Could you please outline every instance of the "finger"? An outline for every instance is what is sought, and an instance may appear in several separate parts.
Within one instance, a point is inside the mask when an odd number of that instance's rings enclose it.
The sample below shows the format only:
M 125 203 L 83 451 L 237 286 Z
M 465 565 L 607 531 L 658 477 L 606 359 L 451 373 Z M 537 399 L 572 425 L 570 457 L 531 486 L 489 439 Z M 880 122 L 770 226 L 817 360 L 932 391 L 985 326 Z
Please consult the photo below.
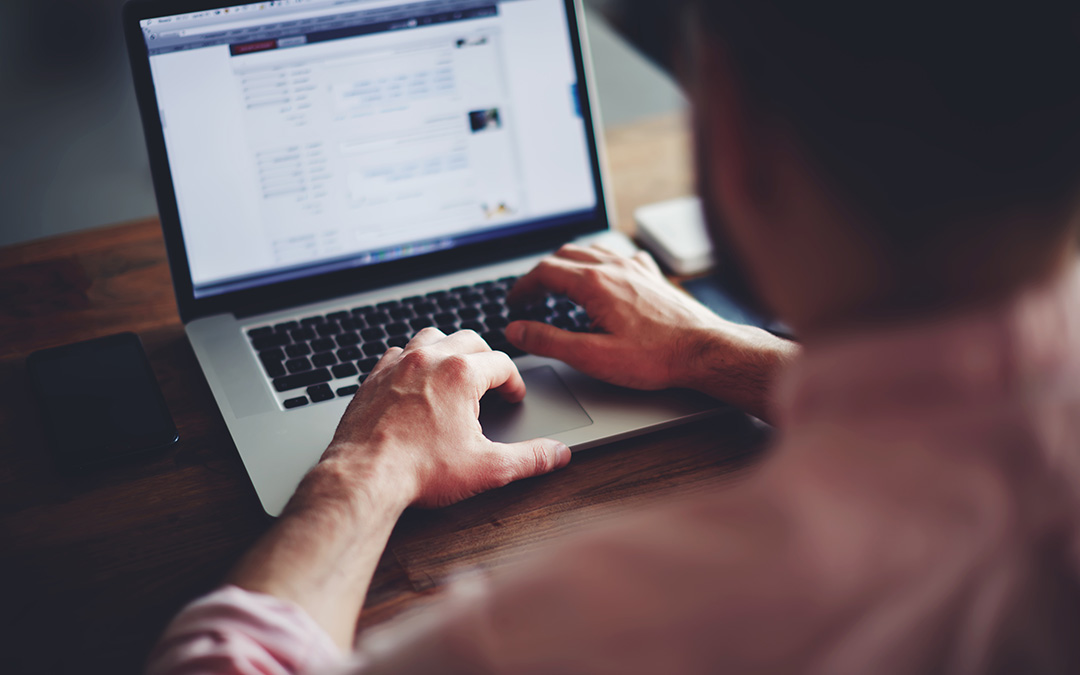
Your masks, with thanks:
M 494 450 L 500 458 L 498 464 L 502 466 L 499 477 L 504 485 L 515 481 L 546 474 L 563 468 L 571 462 L 571 451 L 565 444 L 551 439 L 538 439 L 514 444 L 494 444 Z
M 608 351 L 610 336 L 584 333 L 572 333 L 547 324 L 528 321 L 519 321 L 510 324 L 505 331 L 506 338 L 516 347 L 532 354 L 558 359 L 580 369 L 590 363 L 595 364 Z
M 580 304 L 581 300 L 576 297 L 580 295 L 584 270 L 592 266 L 574 261 L 553 257 L 549 257 L 540 262 L 534 269 L 519 280 L 508 295 L 507 302 L 512 305 L 523 305 L 550 292 L 569 296 Z
M 469 354 L 482 353 L 491 351 L 490 346 L 481 338 L 479 334 L 471 330 L 465 330 L 456 332 L 449 336 L 444 338 L 433 345 L 433 347 L 445 353 L 456 354 Z
M 589 247 L 600 255 L 600 256 L 609 260 L 614 259 L 624 259 L 627 257 L 608 248 L 601 244 L 597 243 L 592 245 Z
M 427 327 L 418 332 L 408 344 L 406 349 L 415 349 L 428 346 L 437 343 L 446 338 L 446 334 L 442 331 L 433 327 Z
M 645 266 L 650 270 L 662 275 L 662 272 L 657 262 L 655 261 L 654 257 L 647 252 L 642 250 L 635 254 L 634 259 Z
M 602 263 L 603 259 L 595 247 L 584 247 L 573 244 L 566 244 L 557 251 L 556 256 L 564 259 L 587 263 Z
M 404 350 L 395 346 L 386 351 L 370 374 L 369 377 L 374 375 L 390 367 L 399 360 Z
M 489 391 L 495 391 L 510 403 L 520 403 L 525 397 L 527 392 L 525 383 L 518 369 L 509 356 L 503 352 L 494 352 L 489 350 L 485 353 L 469 355 L 470 366 L 475 369 L 481 389 L 477 393 L 477 400 Z

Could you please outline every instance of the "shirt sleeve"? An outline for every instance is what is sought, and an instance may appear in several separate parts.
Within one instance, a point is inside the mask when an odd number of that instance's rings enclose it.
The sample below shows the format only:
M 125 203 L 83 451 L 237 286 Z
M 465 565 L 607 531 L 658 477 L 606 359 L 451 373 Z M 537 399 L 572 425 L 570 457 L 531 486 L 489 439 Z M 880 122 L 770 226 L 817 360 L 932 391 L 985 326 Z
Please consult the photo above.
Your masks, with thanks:
M 148 675 L 295 675 L 324 672 L 343 662 L 343 654 L 326 632 L 299 607 L 271 596 L 248 592 L 234 586 L 227 586 L 188 605 L 172 622 L 150 656 L 147 668 Z

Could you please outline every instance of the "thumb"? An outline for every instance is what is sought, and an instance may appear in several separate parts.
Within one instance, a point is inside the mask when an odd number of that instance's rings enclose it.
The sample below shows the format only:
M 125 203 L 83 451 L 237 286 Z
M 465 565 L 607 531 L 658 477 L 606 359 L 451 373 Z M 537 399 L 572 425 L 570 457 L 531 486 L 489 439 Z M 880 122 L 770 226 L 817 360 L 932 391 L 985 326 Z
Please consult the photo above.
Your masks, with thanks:
M 539 439 L 524 442 L 509 444 L 495 444 L 499 452 L 506 460 L 502 477 L 505 484 L 532 477 L 546 474 L 563 468 L 571 462 L 571 451 L 565 444 L 551 439 Z
M 509 325 L 505 330 L 506 339 L 516 347 L 534 355 L 553 358 L 574 365 L 581 360 L 589 360 L 591 353 L 603 347 L 598 344 L 599 335 L 584 333 L 575 333 L 563 330 L 547 324 L 530 321 L 517 321 Z

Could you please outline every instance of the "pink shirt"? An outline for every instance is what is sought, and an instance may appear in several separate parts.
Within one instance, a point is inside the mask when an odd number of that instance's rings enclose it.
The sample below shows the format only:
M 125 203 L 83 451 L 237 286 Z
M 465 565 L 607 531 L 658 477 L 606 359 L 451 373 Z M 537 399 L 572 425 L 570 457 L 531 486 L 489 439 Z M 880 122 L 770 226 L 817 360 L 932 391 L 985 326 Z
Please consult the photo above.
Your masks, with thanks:
M 439 608 L 364 634 L 356 655 L 342 656 L 318 626 L 300 610 L 275 599 L 228 587 L 189 606 L 174 621 L 151 658 L 150 673 L 353 673 L 472 672 L 628 674 L 750 672 L 861 673 L 1080 672 L 1080 270 L 1051 288 L 1029 293 L 999 308 L 937 322 L 866 333 L 811 346 L 782 380 L 779 405 L 781 440 L 761 467 L 740 487 L 628 517 L 617 526 L 566 541 L 515 570 L 462 584 Z

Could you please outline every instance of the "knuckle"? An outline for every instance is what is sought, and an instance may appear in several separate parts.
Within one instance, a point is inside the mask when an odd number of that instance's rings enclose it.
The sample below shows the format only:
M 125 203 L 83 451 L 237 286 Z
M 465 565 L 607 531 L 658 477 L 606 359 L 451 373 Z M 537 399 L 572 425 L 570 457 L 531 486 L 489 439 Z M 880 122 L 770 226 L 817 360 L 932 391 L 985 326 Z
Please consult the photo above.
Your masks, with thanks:
M 606 270 L 601 267 L 590 267 L 583 271 L 583 282 L 587 288 L 598 288 L 604 285 L 608 274 Z
M 530 451 L 525 458 L 526 468 L 531 468 L 533 475 L 546 473 L 552 468 L 550 459 L 548 454 L 543 447 L 538 444 L 530 445 Z
M 464 355 L 457 354 L 448 357 L 443 361 L 442 368 L 452 379 L 459 382 L 469 380 L 473 372 L 473 368 L 470 360 Z
M 434 327 L 428 327 L 424 328 L 415 335 L 414 339 L 422 337 L 428 338 L 429 337 L 435 337 L 444 334 L 440 330 Z
M 561 269 L 556 261 L 551 257 L 547 257 L 539 262 L 536 268 L 536 272 L 541 273 L 548 273 L 555 272 Z
M 405 352 L 401 357 L 400 362 L 402 367 L 408 370 L 417 371 L 425 370 L 429 368 L 431 361 L 431 357 L 428 351 L 424 348 L 421 348 Z

